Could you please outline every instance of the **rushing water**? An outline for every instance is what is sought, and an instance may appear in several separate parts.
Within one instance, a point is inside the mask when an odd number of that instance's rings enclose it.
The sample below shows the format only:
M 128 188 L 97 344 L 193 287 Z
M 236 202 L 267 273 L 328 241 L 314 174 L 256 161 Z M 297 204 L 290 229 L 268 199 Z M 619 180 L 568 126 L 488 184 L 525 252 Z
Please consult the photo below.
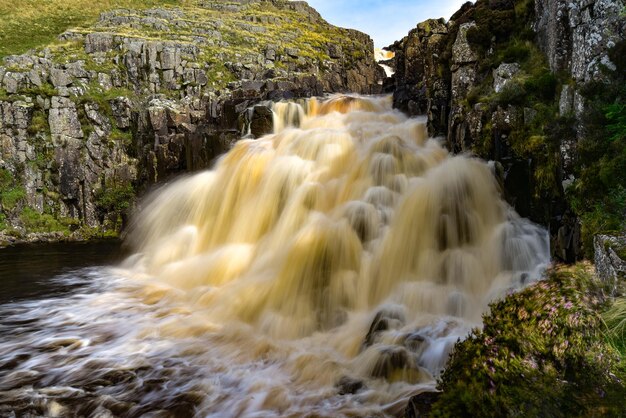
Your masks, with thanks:
M 549 259 L 547 232 L 517 216 L 501 199 L 488 165 L 469 157 L 449 155 L 436 139 L 427 138 L 423 119 L 410 119 L 391 109 L 390 98 L 337 97 L 321 101 L 311 100 L 304 106 L 283 103 L 275 105 L 276 133 L 257 140 L 241 140 L 217 164 L 215 169 L 179 180 L 150 196 L 129 235 L 136 252 L 118 267 L 80 269 L 51 279 L 74 286 L 68 293 L 10 302 L 0 305 L 0 414 L 12 411 L 50 416 L 204 416 L 208 417 L 399 416 L 411 395 L 432 388 L 455 341 L 477 325 L 489 302 L 538 278 Z

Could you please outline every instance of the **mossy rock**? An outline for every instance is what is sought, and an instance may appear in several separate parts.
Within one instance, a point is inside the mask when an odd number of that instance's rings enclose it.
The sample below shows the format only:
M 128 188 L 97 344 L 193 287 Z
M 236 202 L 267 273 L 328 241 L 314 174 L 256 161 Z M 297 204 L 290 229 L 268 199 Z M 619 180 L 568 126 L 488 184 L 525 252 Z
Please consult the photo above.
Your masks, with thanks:
M 492 305 L 490 313 L 484 317 L 484 328 L 473 332 L 469 338 L 457 344 L 437 387 L 444 392 L 433 408 L 431 416 L 523 416 L 527 417 L 618 416 L 622 415 L 626 390 L 624 381 L 616 377 L 623 373 L 623 361 L 616 350 L 605 341 L 603 321 L 598 313 L 606 304 L 589 264 L 582 264 L 569 269 L 561 268 L 549 272 L 547 278 L 522 291 Z

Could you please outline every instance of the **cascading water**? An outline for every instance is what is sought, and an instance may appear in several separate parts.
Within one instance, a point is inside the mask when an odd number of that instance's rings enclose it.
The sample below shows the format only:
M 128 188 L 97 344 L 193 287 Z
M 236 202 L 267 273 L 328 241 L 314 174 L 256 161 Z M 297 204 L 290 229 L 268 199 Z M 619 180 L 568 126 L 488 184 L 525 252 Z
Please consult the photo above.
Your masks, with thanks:
M 501 200 L 492 174 L 485 163 L 463 156 L 450 156 L 436 139 L 427 138 L 424 120 L 410 119 L 391 109 L 391 98 L 340 97 L 308 101 L 306 108 L 293 104 L 275 104 L 275 134 L 255 140 L 241 140 L 209 171 L 188 177 L 163 188 L 148 200 L 129 236 L 137 252 L 120 267 L 106 272 L 107 278 L 90 291 L 30 307 L 18 304 L 3 308 L 4 319 L 29 321 L 21 333 L 0 342 L 0 358 L 5 367 L 0 367 L 0 401 L 16 405 L 24 399 L 59 417 L 82 411 L 87 416 L 140 416 L 160 411 L 163 416 L 260 417 L 285 416 L 399 416 L 409 396 L 432 388 L 454 343 L 479 324 L 489 302 L 538 278 L 549 259 L 547 232 L 519 217 Z

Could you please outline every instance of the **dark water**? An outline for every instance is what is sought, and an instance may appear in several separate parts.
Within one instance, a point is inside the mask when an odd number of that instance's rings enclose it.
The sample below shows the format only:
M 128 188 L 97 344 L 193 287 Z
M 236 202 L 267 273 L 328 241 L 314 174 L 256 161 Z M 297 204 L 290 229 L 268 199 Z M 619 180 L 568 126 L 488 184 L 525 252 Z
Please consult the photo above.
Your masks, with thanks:
M 21 245 L 0 249 L 0 304 L 32 298 L 40 298 L 62 294 L 70 290 L 67 284 L 53 280 L 51 278 L 83 267 L 112 264 L 121 260 L 123 255 L 120 240 L 104 240 L 95 242 L 83 243 L 73 243 L 39 244 Z

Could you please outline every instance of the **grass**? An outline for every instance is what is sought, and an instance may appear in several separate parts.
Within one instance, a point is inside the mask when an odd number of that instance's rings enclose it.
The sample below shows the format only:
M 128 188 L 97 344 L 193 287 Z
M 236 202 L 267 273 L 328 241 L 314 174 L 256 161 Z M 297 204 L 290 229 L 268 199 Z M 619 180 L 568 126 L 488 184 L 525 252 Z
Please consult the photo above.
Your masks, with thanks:
M 0 59 L 8 55 L 24 53 L 31 49 L 46 45 L 54 41 L 58 35 L 73 27 L 88 25 L 96 21 L 100 13 L 106 10 L 117 8 L 145 9 L 150 7 L 179 5 L 185 2 L 178 0 L 102 0 L 95 2 L 88 0 L 19 0 L 18 4 L 11 0 L 0 0 Z
M 238 63 L 250 56 L 253 60 L 270 45 L 274 45 L 283 62 L 276 61 L 277 67 L 288 62 L 295 71 L 307 72 L 310 64 L 321 66 L 330 59 L 325 48 L 332 43 L 342 45 L 346 66 L 351 69 L 364 55 L 362 44 L 347 30 L 329 25 L 323 22 L 310 22 L 295 11 L 282 8 L 280 4 L 264 3 L 254 3 L 242 6 L 240 12 L 218 11 L 207 7 L 198 0 L 107 0 L 95 3 L 86 0 L 23 0 L 17 9 L 7 0 L 0 0 L 0 59 L 8 55 L 24 53 L 34 48 L 47 46 L 56 62 L 84 61 L 87 70 L 106 71 L 116 67 L 110 56 L 103 62 L 95 63 L 92 57 L 85 53 L 81 40 L 59 41 L 56 36 L 69 29 L 85 34 L 91 33 L 90 26 L 95 22 L 102 11 L 114 9 L 143 9 L 153 7 L 176 7 L 184 12 L 179 20 L 186 25 L 169 25 L 167 32 L 152 27 L 134 24 L 108 27 L 102 26 L 98 30 L 112 32 L 126 37 L 153 40 L 169 39 L 180 43 L 198 44 L 195 30 L 219 19 L 223 24 L 217 28 L 223 41 L 212 44 L 208 36 L 206 45 L 200 44 L 201 52 L 196 62 L 207 64 L 208 87 L 218 91 L 237 78 L 222 64 L 226 62 Z M 306 58 L 309 64 L 302 66 L 296 58 L 288 57 L 285 48 L 297 48 L 300 56 Z M 261 26 L 266 29 L 261 32 L 247 32 L 246 27 Z M 122 12 L 118 15 L 140 16 L 132 11 Z M 44 95 L 49 96 L 48 86 L 44 86 Z M 0 98 L 7 96 L 0 91 Z
M 607 327 L 607 338 L 609 342 L 615 349 L 619 351 L 622 357 L 626 358 L 626 297 L 620 297 L 622 298 L 617 298 L 610 308 L 603 315 L 603 320 Z

